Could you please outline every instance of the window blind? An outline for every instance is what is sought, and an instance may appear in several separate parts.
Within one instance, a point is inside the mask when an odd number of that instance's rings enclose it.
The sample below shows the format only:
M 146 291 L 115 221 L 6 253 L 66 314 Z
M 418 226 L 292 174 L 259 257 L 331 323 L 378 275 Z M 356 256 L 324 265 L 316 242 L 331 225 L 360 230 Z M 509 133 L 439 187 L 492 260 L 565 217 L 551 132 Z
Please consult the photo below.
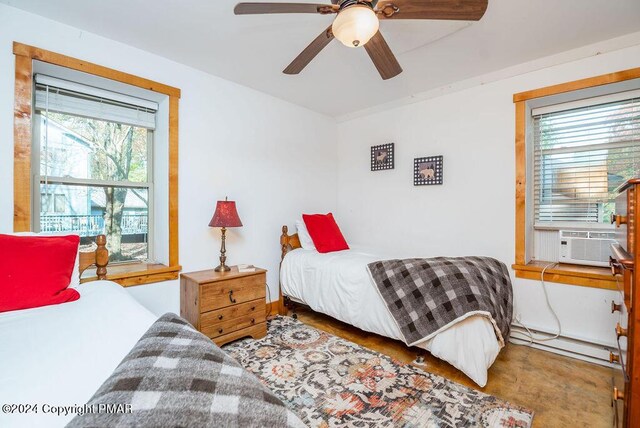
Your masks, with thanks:
M 612 102 L 601 102 L 606 99 L 594 99 L 592 104 L 576 108 L 574 104 L 563 110 L 557 106 L 540 114 L 533 112 L 534 214 L 535 223 L 547 225 L 554 222 L 597 223 L 608 223 L 614 207 L 615 189 L 626 180 L 640 174 L 640 97 L 636 91 L 628 93 L 629 97 L 616 96 L 617 100 Z
M 39 74 L 34 77 L 36 82 L 35 91 L 35 105 L 36 109 L 62 113 L 71 114 L 150 129 L 155 129 L 157 103 L 127 95 L 44 75 Z

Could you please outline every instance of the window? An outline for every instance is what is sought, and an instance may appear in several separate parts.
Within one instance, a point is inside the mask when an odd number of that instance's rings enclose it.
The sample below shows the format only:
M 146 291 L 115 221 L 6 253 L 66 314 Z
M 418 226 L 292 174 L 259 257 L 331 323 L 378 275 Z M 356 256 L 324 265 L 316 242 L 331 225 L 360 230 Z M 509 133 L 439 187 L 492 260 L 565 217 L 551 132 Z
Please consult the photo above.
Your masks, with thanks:
M 534 221 L 536 226 L 582 227 L 587 224 L 608 225 L 614 210 L 615 189 L 625 181 L 637 175 L 640 170 L 640 92 L 634 91 L 584 100 L 580 102 L 566 103 L 532 110 L 533 150 Z
M 116 225 L 120 230 L 112 236 L 120 240 L 121 248 L 133 242 L 138 243 L 138 248 L 121 252 L 117 259 L 129 263 L 109 263 L 107 278 L 125 287 L 177 279 L 180 271 L 178 225 L 178 138 L 180 89 L 144 78 L 36 47 L 14 42 L 15 68 L 14 104 L 13 221 L 14 233 L 40 229 L 42 220 L 56 216 L 66 216 L 51 222 L 48 227 L 55 229 L 84 231 L 83 244 L 92 242 L 92 236 Z M 101 159 L 84 128 L 114 126 L 136 139 L 131 144 L 131 162 L 129 173 L 119 176 L 98 174 L 100 162 L 111 168 L 123 164 L 109 159 Z M 105 217 L 109 197 L 123 207 L 114 207 L 114 215 Z M 54 80 L 39 80 L 34 86 L 34 74 L 56 76 Z M 42 131 L 49 132 L 46 149 L 42 155 Z M 46 86 L 49 86 L 49 109 L 46 108 Z M 118 243 L 112 239 L 110 245 L 117 249 Z M 145 142 L 141 136 L 144 132 L 148 136 Z M 116 219 L 119 211 L 123 218 Z M 86 272 L 87 280 L 93 275 Z
M 33 229 L 37 231 L 78 233 L 83 238 L 94 237 L 98 234 L 106 234 L 111 262 L 149 261 L 153 256 L 149 241 L 152 236 L 153 201 L 153 137 L 157 107 L 155 103 L 126 95 L 107 91 L 65 80 L 37 74 L 35 78 L 35 125 L 32 167 L 34 171 L 34 205 Z M 92 240 L 84 238 L 83 243 L 88 246 Z
M 515 262 L 512 266 L 518 278 L 540 280 L 541 271 L 545 270 L 545 281 L 616 290 L 616 281 L 607 267 L 569 264 L 549 265 L 560 260 L 560 230 L 580 231 L 576 234 L 607 239 L 614 233 L 610 220 L 614 209 L 617 187 L 628 179 L 640 175 L 640 67 L 518 93 L 513 96 L 515 107 L 515 155 L 516 160 L 515 197 Z M 579 257 L 581 263 L 587 263 L 590 257 Z

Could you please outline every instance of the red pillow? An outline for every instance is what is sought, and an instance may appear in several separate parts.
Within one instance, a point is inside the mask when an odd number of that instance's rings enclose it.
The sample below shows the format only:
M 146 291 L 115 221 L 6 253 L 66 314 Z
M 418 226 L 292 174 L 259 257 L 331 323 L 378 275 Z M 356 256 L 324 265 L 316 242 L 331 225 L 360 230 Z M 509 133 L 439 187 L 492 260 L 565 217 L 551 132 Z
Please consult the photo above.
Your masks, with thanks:
M 338 226 L 332 214 L 332 212 L 325 215 L 319 214 L 308 215 L 304 214 L 302 216 L 311 238 L 318 252 L 325 253 L 350 249 Z
M 68 302 L 79 299 L 80 295 L 75 289 L 67 288 L 70 283 L 73 272 L 79 244 L 79 236 L 75 235 L 48 237 L 40 237 L 0 235 L 0 312 L 31 308 Z

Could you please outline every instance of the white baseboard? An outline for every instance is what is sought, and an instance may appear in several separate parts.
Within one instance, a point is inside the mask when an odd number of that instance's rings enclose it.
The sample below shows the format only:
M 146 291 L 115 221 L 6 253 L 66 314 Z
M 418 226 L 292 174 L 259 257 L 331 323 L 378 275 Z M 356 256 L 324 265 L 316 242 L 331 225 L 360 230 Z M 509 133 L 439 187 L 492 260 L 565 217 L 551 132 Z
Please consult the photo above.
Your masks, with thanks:
M 510 336 L 510 342 L 517 345 L 523 345 L 530 346 L 534 348 L 585 361 L 608 367 L 619 367 L 619 364 L 613 364 L 609 362 L 609 352 L 618 353 L 617 345 L 613 344 L 596 343 L 579 338 L 562 335 L 556 339 L 545 341 L 534 341 L 531 343 L 525 329 L 516 325 L 512 325 Z M 532 328 L 530 327 L 531 332 L 536 336 L 551 336 L 555 335 L 554 333 Z M 623 358 L 626 358 L 626 353 L 623 349 Z

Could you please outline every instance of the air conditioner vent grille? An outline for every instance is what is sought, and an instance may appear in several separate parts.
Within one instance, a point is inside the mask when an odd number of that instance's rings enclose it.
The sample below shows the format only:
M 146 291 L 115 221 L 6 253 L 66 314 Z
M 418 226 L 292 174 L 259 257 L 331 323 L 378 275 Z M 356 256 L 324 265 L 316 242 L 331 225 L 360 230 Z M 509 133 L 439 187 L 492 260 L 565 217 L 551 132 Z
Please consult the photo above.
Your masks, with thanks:
M 597 231 L 560 231 L 559 248 L 560 246 L 560 262 L 598 266 L 607 266 L 609 257 L 611 254 L 611 244 L 615 242 L 615 232 Z

